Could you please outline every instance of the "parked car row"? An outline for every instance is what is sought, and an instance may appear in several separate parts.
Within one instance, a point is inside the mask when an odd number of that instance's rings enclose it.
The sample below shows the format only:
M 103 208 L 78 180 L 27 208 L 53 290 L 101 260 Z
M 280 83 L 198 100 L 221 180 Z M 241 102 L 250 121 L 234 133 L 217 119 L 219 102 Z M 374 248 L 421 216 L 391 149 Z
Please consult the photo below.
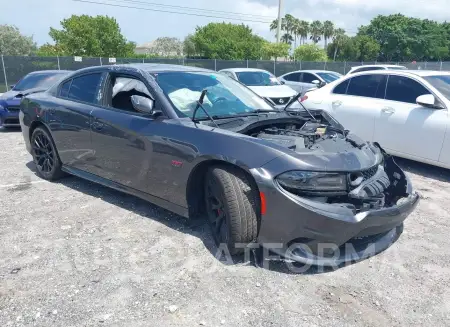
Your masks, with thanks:
M 288 88 L 273 75 L 253 70 L 234 70 L 220 73 L 194 67 L 154 64 L 133 64 L 85 68 L 67 75 L 47 90 L 26 95 L 20 103 L 20 122 L 26 147 L 33 157 L 37 172 L 44 179 L 55 180 L 67 173 L 140 197 L 186 217 L 201 216 L 206 217 L 217 243 L 228 247 L 232 254 L 242 253 L 246 244 L 255 242 L 291 260 L 322 265 L 335 265 L 376 254 L 390 246 L 401 234 L 403 222 L 420 200 L 408 178 L 382 146 L 368 142 L 349 132 L 323 108 L 301 109 L 300 94 L 290 93 L 288 102 L 279 110 L 273 96 L 257 96 L 262 87 Z M 311 98 L 326 87 L 306 93 Z M 334 245 L 324 252 L 323 243 Z M 346 244 L 354 245 L 350 253 Z M 328 85 L 339 84 L 338 80 Z

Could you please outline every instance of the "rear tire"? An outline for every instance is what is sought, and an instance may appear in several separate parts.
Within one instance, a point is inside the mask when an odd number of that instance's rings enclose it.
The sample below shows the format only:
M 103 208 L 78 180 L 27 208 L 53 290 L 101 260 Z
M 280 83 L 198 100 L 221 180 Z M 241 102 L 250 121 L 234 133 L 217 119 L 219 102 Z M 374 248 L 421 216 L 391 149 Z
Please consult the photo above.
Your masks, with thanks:
M 31 139 L 31 143 L 33 160 L 35 164 L 38 175 L 44 179 L 52 181 L 61 178 L 64 174 L 61 169 L 62 165 L 57 152 L 56 147 L 50 134 L 46 129 L 41 127 L 37 127 L 33 132 Z
M 205 181 L 205 199 L 208 221 L 211 227 L 214 239 L 218 245 L 225 244 L 232 255 L 241 254 L 244 250 L 243 246 L 236 247 L 237 243 L 247 244 L 256 241 L 258 230 L 258 217 L 259 199 L 257 190 L 251 184 L 245 173 L 241 170 L 230 167 L 211 167 L 207 173 Z

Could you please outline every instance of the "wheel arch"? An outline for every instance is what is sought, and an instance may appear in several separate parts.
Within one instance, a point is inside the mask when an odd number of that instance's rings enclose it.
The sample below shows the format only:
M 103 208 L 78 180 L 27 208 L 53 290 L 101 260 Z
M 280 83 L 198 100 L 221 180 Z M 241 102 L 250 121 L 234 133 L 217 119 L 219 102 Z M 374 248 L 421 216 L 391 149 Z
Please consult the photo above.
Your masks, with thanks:
M 53 137 L 51 133 L 49 128 L 40 120 L 35 120 L 30 124 L 29 131 L 29 140 L 31 141 L 32 136 L 34 131 L 37 127 L 43 127 L 50 135 L 53 139 Z
M 247 168 L 231 162 L 217 159 L 207 159 L 198 163 L 192 170 L 189 176 L 186 187 L 186 199 L 188 206 L 189 217 L 193 218 L 199 216 L 204 213 L 204 206 L 203 202 L 204 196 L 204 184 L 207 171 L 211 167 L 226 167 L 239 170 L 244 173 L 252 187 L 258 195 L 257 198 L 260 199 L 259 194 L 259 189 L 255 179 Z M 258 203 L 258 222 L 260 219 L 260 203 Z

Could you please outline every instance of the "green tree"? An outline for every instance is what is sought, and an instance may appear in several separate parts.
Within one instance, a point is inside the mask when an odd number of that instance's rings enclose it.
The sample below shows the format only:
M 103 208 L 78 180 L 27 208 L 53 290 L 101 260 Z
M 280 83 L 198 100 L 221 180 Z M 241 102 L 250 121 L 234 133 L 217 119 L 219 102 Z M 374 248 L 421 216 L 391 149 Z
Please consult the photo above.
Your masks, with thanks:
M 320 21 L 316 20 L 317 21 L 313 21 L 310 26 L 310 38 L 316 45 L 321 39 L 322 34 L 323 36 L 323 25 Z
M 375 40 L 368 36 L 364 35 L 360 35 L 353 38 L 353 45 L 355 49 L 357 58 L 354 58 L 358 61 L 367 61 L 376 60 L 379 54 L 380 50 L 380 46 Z
M 135 44 L 126 40 L 126 39 L 121 33 L 120 27 L 114 18 L 106 16 L 94 16 L 83 15 L 79 16 L 73 15 L 69 18 L 61 21 L 62 30 L 50 28 L 50 35 L 57 46 L 65 50 L 68 55 L 90 56 L 103 57 L 123 57 L 132 56 L 134 53 Z
M 20 56 L 32 54 L 36 49 L 36 45 L 32 37 L 26 36 L 20 33 L 19 29 L 17 27 L 10 25 L 0 25 L 0 53 L 4 55 Z
M 335 31 L 334 24 L 334 23 L 328 20 L 323 23 L 323 29 L 324 45 L 327 49 L 328 41 L 333 36 Z
M 35 54 L 38 56 L 47 57 L 62 56 L 66 55 L 66 52 L 60 47 L 56 45 L 52 45 L 52 44 L 47 43 L 38 48 L 38 49 Z
M 290 45 L 285 43 L 277 43 L 265 42 L 262 47 L 262 51 L 263 57 L 266 60 L 270 60 L 276 58 L 284 57 L 288 57 L 289 55 L 289 51 Z
M 289 45 L 291 45 L 293 40 L 294 40 L 291 34 L 287 33 L 286 33 L 281 36 L 281 42 L 285 43 Z
M 295 49 L 294 54 L 294 55 L 297 60 L 308 61 L 327 61 L 327 55 L 324 49 L 322 49 L 316 44 L 304 44 Z
M 300 35 L 301 41 L 300 43 L 303 44 L 305 43 L 308 37 L 308 34 L 310 30 L 310 27 L 309 22 L 302 20 L 300 20 L 297 29 L 297 33 Z
M 261 57 L 262 46 L 265 41 L 261 37 L 254 35 L 251 28 L 242 24 L 238 25 L 229 23 L 211 23 L 202 27 L 197 27 L 193 39 L 195 48 L 199 55 L 207 58 L 231 60 L 241 60 L 246 59 L 255 60 Z
M 196 48 L 195 50 L 194 36 L 191 34 L 190 34 L 186 36 L 183 42 L 183 52 L 186 57 L 192 57 L 197 55 Z
M 172 57 L 181 56 L 183 52 L 183 44 L 179 39 L 171 37 L 160 37 L 155 40 L 154 47 L 154 51 L 157 55 L 165 57 Z
M 422 60 L 434 60 L 446 55 L 444 48 L 449 48 L 449 35 L 445 25 L 427 19 L 423 20 L 416 18 L 407 17 L 401 14 L 396 14 L 387 16 L 379 15 L 372 20 L 368 26 L 362 26 L 359 30 L 358 35 L 367 35 L 376 41 L 380 46 L 380 54 L 378 58 L 381 61 L 399 61 Z

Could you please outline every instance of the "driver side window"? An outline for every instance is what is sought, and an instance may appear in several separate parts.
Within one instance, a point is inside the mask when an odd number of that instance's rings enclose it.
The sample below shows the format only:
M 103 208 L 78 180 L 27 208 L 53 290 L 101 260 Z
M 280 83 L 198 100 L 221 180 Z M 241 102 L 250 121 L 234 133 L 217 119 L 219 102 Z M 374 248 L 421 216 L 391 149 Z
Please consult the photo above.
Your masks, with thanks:
M 136 78 L 129 76 L 112 75 L 106 91 L 106 96 L 107 106 L 113 108 L 117 109 L 137 113 L 138 111 L 134 107 L 131 98 L 134 95 L 138 95 L 146 98 L 153 99 L 145 84 L 140 80 Z

